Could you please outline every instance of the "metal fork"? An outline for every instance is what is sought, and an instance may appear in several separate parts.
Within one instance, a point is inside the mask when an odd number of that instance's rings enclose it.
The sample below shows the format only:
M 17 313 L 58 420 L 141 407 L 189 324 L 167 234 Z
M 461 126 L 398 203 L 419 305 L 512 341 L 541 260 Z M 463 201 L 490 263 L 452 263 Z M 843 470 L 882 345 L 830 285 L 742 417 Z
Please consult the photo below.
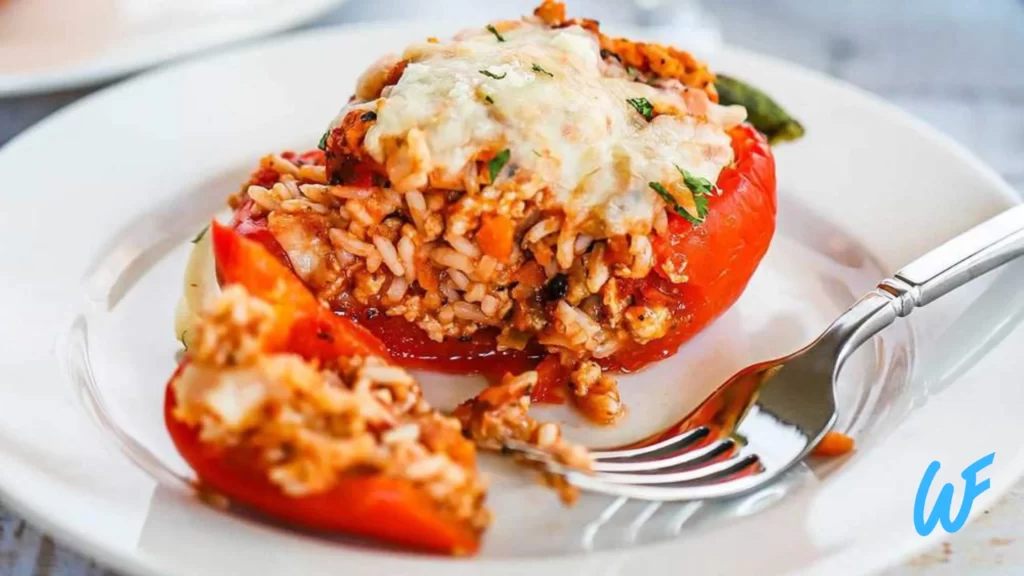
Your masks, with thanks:
M 585 472 L 562 466 L 545 453 L 523 443 L 510 443 L 509 448 L 540 463 L 582 489 L 617 496 L 656 501 L 702 500 L 734 496 L 758 489 L 804 459 L 834 425 L 837 417 L 835 383 L 843 364 L 858 347 L 897 319 L 1024 253 L 1024 204 L 1006 211 L 943 244 L 908 265 L 870 291 L 829 326 L 812 344 L 790 355 L 754 365 L 738 372 L 686 417 L 661 435 L 658 441 L 630 449 L 594 452 L 593 472 Z

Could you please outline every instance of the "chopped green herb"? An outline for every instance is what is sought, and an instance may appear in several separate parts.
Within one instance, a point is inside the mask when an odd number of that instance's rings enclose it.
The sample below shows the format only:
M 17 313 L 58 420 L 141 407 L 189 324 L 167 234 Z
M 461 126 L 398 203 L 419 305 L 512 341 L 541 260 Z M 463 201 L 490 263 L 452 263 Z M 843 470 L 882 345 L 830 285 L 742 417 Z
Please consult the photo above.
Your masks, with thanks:
M 535 149 L 532 150 L 532 151 L 534 155 L 538 157 L 542 157 L 542 154 Z
M 485 95 L 485 97 L 484 98 L 487 103 L 491 104 L 495 103 L 494 102 L 493 98 L 489 95 Z
M 209 225 L 207 225 L 192 239 L 191 244 L 197 244 L 205 235 L 209 229 Z
M 685 218 L 693 224 L 697 225 L 701 223 L 706 219 L 708 211 L 708 199 L 706 195 L 702 195 L 694 194 L 694 203 L 697 214 L 694 218 L 688 211 L 683 210 Z
M 480 73 L 486 76 L 497 80 L 504 79 L 507 75 L 507 73 L 503 73 L 499 76 L 487 70 L 479 70 Z
M 648 184 L 670 207 L 676 213 L 681 216 L 694 225 L 698 225 L 703 222 L 707 211 L 707 201 L 706 197 L 694 195 L 694 199 L 699 217 L 695 217 L 682 207 L 667 189 L 662 184 L 653 181 Z
M 377 119 L 377 114 L 373 111 L 368 111 L 361 116 L 360 119 L 363 122 L 369 122 Z
M 653 105 L 644 97 L 640 97 L 634 98 L 627 99 L 627 102 L 640 114 L 647 120 L 650 121 L 654 115 Z
M 327 147 L 327 142 L 330 130 L 324 132 L 319 142 L 318 147 L 321 151 L 326 151 Z
M 635 68 L 631 66 L 627 65 L 625 69 L 628 75 L 632 77 L 636 77 L 639 73 L 639 71 Z
M 650 181 L 649 185 L 659 196 L 675 210 L 679 211 L 680 209 L 676 200 L 660 182 Z
M 496 37 L 499 42 L 505 42 L 505 38 L 500 34 L 494 26 L 489 24 L 485 27 L 490 32 Z
M 538 64 L 534 63 L 532 66 L 532 71 L 544 74 L 550 77 L 554 77 L 554 74 L 551 73 Z
M 705 220 L 708 212 L 708 197 L 717 187 L 704 177 L 696 176 L 676 165 L 683 178 L 683 182 L 692 193 L 696 215 L 692 214 L 681 206 L 668 190 L 661 184 L 657 182 L 650 182 L 649 186 L 658 193 L 675 212 L 694 225 L 699 225 Z
M 716 186 L 705 178 L 694 175 L 677 165 L 676 167 L 683 177 L 684 184 L 693 192 L 695 196 L 705 196 L 710 194 L 716 190 Z
M 501 171 L 508 162 L 510 158 L 510 149 L 504 149 L 488 162 L 488 169 L 491 182 L 494 182 Z
M 188 351 L 188 345 L 186 340 L 186 336 L 188 331 L 187 329 L 183 331 L 182 331 L 178 338 L 179 342 L 183 345 L 185 353 L 186 352 Z

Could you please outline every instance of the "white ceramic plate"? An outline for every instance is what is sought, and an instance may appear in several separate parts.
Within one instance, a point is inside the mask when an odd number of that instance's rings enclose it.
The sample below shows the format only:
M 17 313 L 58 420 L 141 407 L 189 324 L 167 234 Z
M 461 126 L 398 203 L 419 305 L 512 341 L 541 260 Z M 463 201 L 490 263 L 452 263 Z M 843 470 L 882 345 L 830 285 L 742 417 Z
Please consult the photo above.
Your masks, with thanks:
M 341 0 L 159 0 L 0 0 L 0 97 L 49 91 L 91 85 L 166 61 L 231 42 L 288 29 L 307 21 L 339 4 Z
M 435 27 L 392 25 L 318 31 L 150 73 L 77 102 L 13 141 L 0 152 L 5 203 L 0 218 L 0 494 L 8 505 L 82 550 L 129 572 L 172 575 L 381 573 L 430 575 L 487 574 L 803 573 L 815 574 L 865 573 L 890 564 L 941 537 L 920 538 L 911 522 L 914 492 L 928 462 L 942 460 L 939 481 L 954 480 L 968 463 L 995 450 L 990 489 L 974 506 L 975 515 L 1012 484 L 1024 468 L 1021 369 L 1024 267 L 1012 267 L 921 311 L 885 333 L 857 355 L 840 383 L 841 428 L 857 436 L 858 452 L 838 462 L 812 463 L 763 492 L 727 503 L 653 506 L 589 496 L 567 511 L 523 473 L 488 460 L 496 521 L 478 558 L 456 560 L 415 555 L 345 540 L 323 538 L 205 508 L 173 476 L 188 473 L 161 425 L 161 397 L 178 348 L 171 325 L 190 239 L 268 150 L 314 147 L 326 123 L 346 100 L 359 71 L 382 52 L 442 31 Z M 928 128 L 872 97 L 792 66 L 738 51 L 725 51 L 713 65 L 766 88 L 807 122 L 808 137 L 778 150 L 781 227 L 769 254 L 739 304 L 670 360 L 621 382 L 631 412 L 622 429 L 600 432 L 570 422 L 572 435 L 600 444 L 638 437 L 680 414 L 738 367 L 800 347 L 887 271 L 1016 202 L 1010 189 L 979 161 Z M 434 378 L 428 394 L 444 405 L 465 395 L 478 384 Z

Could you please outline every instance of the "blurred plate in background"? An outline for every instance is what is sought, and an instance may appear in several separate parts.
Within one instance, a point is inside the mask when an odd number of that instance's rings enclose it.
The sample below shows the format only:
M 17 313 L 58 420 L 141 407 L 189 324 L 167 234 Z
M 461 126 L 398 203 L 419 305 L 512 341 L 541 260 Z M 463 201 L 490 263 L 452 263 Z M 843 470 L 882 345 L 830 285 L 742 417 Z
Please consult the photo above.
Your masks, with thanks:
M 0 97 L 45 92 L 94 84 L 172 59 L 231 42 L 276 32 L 300 25 L 341 4 L 342 0 L 164 0 L 0 0 Z

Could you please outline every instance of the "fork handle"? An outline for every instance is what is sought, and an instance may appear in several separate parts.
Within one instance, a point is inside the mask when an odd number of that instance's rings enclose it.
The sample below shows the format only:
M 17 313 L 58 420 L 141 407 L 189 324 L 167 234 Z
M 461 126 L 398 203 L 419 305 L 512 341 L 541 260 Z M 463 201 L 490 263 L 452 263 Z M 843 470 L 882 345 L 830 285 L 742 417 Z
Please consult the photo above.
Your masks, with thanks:
M 1024 204 L 1001 213 L 941 245 L 902 268 L 892 277 L 882 281 L 877 288 L 867 293 L 825 331 L 821 338 L 833 346 L 838 365 L 842 365 L 852 352 L 875 334 L 894 322 L 897 318 L 907 316 L 914 308 L 925 305 L 970 281 L 1024 254 Z
M 925 305 L 970 281 L 1024 254 L 1024 205 L 1020 205 L 1003 212 L 939 246 L 900 269 L 893 277 L 882 282 L 879 288 L 897 297 L 897 314 L 904 317 L 916 307 Z

